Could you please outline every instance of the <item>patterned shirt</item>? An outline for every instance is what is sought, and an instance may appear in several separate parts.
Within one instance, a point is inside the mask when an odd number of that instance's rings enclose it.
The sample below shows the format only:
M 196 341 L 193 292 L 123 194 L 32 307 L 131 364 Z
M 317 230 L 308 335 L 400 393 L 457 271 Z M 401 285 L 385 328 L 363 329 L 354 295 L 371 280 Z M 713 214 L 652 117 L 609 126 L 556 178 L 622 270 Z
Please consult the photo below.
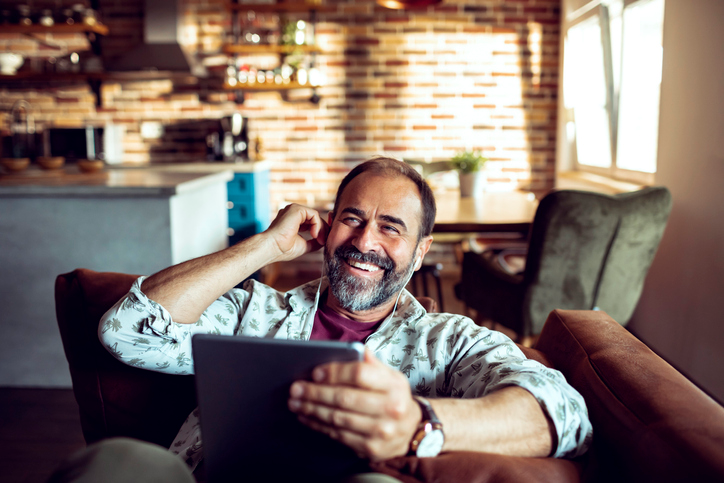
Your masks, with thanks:
M 504 334 L 478 326 L 469 318 L 459 315 L 427 312 L 408 291 L 403 290 L 395 310 L 364 343 L 383 363 L 407 375 L 413 395 L 433 397 L 478 398 L 504 386 L 519 386 L 529 391 L 537 400 L 555 426 L 557 438 L 552 455 L 556 457 L 574 457 L 584 453 L 590 443 L 592 431 L 585 404 L 580 394 L 568 384 L 560 372 L 526 358 L 517 346 Z M 241 289 L 232 289 L 210 305 L 195 324 L 175 323 L 166 309 L 146 296 L 140 288 L 145 277 L 139 277 L 128 293 L 103 316 L 99 328 L 99 336 L 104 347 L 119 360 L 129 365 L 171 374 L 192 374 L 191 339 L 194 334 L 218 334 L 308 340 L 311 334 L 320 294 L 329 285 L 326 278 L 308 283 L 283 294 L 259 282 L 248 280 Z M 171 447 L 172 451 L 182 456 L 193 469 L 202 458 L 198 411 L 196 409 L 186 420 Z

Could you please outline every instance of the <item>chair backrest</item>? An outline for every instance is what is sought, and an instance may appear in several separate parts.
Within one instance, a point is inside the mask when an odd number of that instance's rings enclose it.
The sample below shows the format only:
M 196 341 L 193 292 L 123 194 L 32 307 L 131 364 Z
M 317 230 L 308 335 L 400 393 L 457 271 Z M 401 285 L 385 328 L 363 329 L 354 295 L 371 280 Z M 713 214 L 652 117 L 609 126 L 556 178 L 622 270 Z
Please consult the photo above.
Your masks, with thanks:
M 619 225 L 616 236 L 611 246 L 599 285 L 595 306 L 606 312 L 615 320 L 625 326 L 632 316 L 642 292 L 645 279 L 663 235 L 672 204 L 671 194 L 668 189 L 661 187 L 652 187 L 635 192 L 617 195 L 619 215 Z
M 101 273 L 83 269 L 57 276 L 55 288 L 56 314 L 66 357 L 69 363 L 75 397 L 78 403 L 83 433 L 87 443 L 114 436 L 126 436 L 156 443 L 168 448 L 187 416 L 197 406 L 193 376 L 181 376 L 162 374 L 125 365 L 114 358 L 102 346 L 97 335 L 99 320 L 105 312 L 127 293 L 137 276 L 118 273 Z
M 662 187 L 654 187 L 614 196 L 591 192 L 571 190 L 554 191 L 541 200 L 532 227 L 524 277 L 528 288 L 524 300 L 524 326 L 530 327 L 530 333 L 539 333 L 549 313 L 555 309 L 600 309 L 606 311 L 622 325 L 627 323 L 638 301 L 645 277 L 661 238 L 671 207 L 670 191 Z

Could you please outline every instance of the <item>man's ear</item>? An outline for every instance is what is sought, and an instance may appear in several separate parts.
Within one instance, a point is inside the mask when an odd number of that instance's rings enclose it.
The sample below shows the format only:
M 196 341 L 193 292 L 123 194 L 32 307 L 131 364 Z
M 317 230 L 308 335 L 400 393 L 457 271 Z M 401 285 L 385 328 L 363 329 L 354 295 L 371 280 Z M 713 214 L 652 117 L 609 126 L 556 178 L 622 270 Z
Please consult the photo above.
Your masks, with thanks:
M 331 210 L 328 214 L 327 220 L 327 224 L 331 227 L 333 223 L 335 213 L 332 211 Z
M 416 252 L 415 271 L 419 270 L 422 264 L 423 259 L 426 254 L 429 250 L 433 241 L 432 235 L 425 237 L 419 242 Z

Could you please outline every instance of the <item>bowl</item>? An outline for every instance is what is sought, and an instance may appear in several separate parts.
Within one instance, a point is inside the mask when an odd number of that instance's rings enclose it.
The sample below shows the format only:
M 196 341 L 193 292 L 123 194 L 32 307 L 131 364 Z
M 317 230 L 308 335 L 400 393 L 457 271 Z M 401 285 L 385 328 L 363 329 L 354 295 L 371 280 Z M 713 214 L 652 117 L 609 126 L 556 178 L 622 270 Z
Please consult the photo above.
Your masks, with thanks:
M 2 52 L 0 55 L 0 73 L 3 75 L 15 75 L 19 67 L 23 64 L 24 60 L 22 56 L 14 53 L 6 52 Z
M 42 169 L 48 170 L 59 169 L 64 165 L 65 161 L 65 157 L 38 157 L 37 162 Z
M 91 160 L 83 159 L 77 161 L 77 165 L 81 172 L 88 173 L 92 173 L 101 170 L 104 166 L 104 162 L 101 160 Z
M 12 172 L 19 172 L 25 170 L 29 166 L 30 162 L 30 158 L 0 158 L 0 163 L 7 171 Z

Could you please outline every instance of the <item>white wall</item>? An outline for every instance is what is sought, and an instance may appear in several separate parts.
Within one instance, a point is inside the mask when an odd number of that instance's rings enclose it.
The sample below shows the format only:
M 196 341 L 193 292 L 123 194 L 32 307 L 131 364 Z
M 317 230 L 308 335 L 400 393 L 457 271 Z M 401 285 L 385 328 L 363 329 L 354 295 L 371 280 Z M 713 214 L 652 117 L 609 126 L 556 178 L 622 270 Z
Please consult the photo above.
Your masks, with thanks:
M 657 184 L 667 186 L 672 192 L 674 203 L 667 229 L 647 279 L 643 295 L 629 328 L 655 350 L 719 399 L 724 399 L 724 0 L 666 0 L 664 32 L 664 56 L 659 138 Z

